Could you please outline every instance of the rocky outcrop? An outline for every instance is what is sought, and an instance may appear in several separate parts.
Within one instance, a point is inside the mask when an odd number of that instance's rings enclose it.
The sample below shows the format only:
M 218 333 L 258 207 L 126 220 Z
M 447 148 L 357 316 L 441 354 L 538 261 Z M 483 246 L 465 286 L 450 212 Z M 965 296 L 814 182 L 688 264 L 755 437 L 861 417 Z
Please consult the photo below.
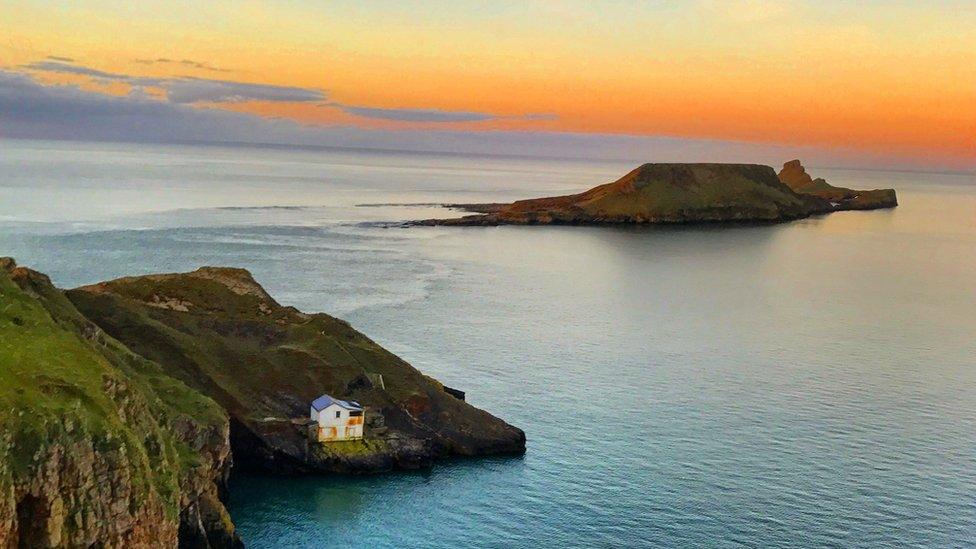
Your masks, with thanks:
M 244 269 L 204 268 L 188 273 L 126 278 L 72 290 L 66 293 L 75 306 L 104 331 L 162 367 L 165 372 L 217 401 L 230 417 L 233 452 L 237 465 L 285 473 L 324 472 L 371 472 L 428 465 L 435 459 L 450 456 L 525 452 L 525 433 L 445 392 L 443 386 L 376 344 L 345 322 L 325 314 L 308 314 L 278 304 Z M 307 421 L 309 403 L 323 393 L 356 400 L 366 406 L 366 436 L 362 442 L 318 443 L 309 439 Z M 382 386 L 371 380 L 382 378 Z
M 231 464 L 228 420 L 216 404 L 161 372 L 159 366 L 134 354 L 84 318 L 44 275 L 18 266 L 12 259 L 0 259 L 0 503 L 0 547 L 104 546 L 109 547 L 233 547 L 241 545 L 220 498 Z
M 792 160 L 785 163 L 778 175 L 779 179 L 797 193 L 816 197 L 828 202 L 831 211 L 854 210 L 867 210 L 897 207 L 897 199 L 895 189 L 856 190 L 829 185 L 823 178 L 813 179 L 806 171 L 799 160 Z
M 844 209 L 865 209 L 877 207 L 894 200 L 894 192 L 889 190 L 864 192 L 832 188 L 838 192 L 845 191 L 854 194 L 840 196 L 818 190 L 802 191 L 779 178 L 771 167 L 751 164 L 644 164 L 614 182 L 601 185 L 579 194 L 524 200 L 508 204 L 452 204 L 446 206 L 480 214 L 450 219 L 433 219 L 411 222 L 407 225 L 435 225 L 464 226 L 518 224 L 582 224 L 766 223 L 782 222 Z

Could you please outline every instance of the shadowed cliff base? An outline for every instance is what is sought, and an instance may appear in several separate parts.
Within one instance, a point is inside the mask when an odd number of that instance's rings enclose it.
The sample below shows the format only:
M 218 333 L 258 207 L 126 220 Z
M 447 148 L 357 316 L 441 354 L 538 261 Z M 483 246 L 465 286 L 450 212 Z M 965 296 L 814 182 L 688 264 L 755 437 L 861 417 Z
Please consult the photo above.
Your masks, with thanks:
M 886 208 L 897 206 L 894 190 L 855 191 L 831 186 L 821 179 L 807 183 L 803 176 L 809 179 L 798 160 L 786 164 L 779 177 L 770 166 L 746 164 L 644 164 L 614 182 L 598 186 L 579 194 L 515 201 L 509 204 L 448 204 L 444 206 L 481 214 L 449 219 L 430 219 L 410 222 L 406 225 L 441 225 L 452 226 L 561 224 L 572 225 L 721 223 L 778 223 L 841 210 Z

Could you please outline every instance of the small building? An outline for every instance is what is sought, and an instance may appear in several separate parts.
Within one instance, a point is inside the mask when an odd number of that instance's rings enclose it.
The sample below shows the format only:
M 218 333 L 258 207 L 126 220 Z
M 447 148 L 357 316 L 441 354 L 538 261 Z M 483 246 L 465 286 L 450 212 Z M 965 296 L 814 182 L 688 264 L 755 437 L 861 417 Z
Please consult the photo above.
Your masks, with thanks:
M 310 409 L 310 418 L 317 424 L 316 439 L 321 442 L 352 440 L 362 439 L 364 432 L 364 407 L 357 402 L 336 399 L 328 395 L 323 395 L 312 401 Z

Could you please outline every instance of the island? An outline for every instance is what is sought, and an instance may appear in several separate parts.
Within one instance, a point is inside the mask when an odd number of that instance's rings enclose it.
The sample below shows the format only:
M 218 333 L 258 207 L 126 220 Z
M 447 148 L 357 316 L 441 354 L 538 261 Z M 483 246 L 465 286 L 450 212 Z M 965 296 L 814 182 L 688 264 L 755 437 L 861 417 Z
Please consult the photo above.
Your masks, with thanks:
M 478 214 L 456 218 L 420 220 L 406 224 L 413 226 L 453 226 L 557 224 L 582 225 L 633 224 L 730 223 L 777 223 L 843 210 L 889 208 L 897 205 L 895 191 L 891 189 L 860 191 L 830 186 L 822 179 L 810 179 L 798 159 L 786 163 L 779 175 L 770 167 L 756 164 L 682 163 L 650 163 L 642 165 L 617 180 L 578 194 L 523 200 L 511 203 L 475 204 L 445 204 L 445 206 Z
M 525 453 L 524 432 L 462 400 L 465 395 L 425 375 L 339 319 L 322 313 L 308 314 L 279 304 L 243 269 L 205 267 L 189 273 L 129 277 L 66 291 L 56 288 L 47 276 L 2 257 L 0 267 L 0 546 L 162 546 L 241 547 L 241 543 L 225 505 L 231 466 L 285 474 L 364 473 L 423 467 L 442 457 Z M 309 434 L 310 403 L 324 393 L 357 402 L 366 410 L 362 439 L 323 443 Z

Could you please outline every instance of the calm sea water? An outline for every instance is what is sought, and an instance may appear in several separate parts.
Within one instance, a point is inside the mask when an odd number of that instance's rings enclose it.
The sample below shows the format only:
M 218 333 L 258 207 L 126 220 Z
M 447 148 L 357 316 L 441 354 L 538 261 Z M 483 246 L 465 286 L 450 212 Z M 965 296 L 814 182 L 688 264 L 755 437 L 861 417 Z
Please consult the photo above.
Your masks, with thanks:
M 248 546 L 456 547 L 613 546 L 971 546 L 976 539 L 976 181 L 963 175 L 811 170 L 838 185 L 897 188 L 901 205 L 893 211 L 843 213 L 776 226 L 729 228 L 628 228 L 537 227 L 384 229 L 371 223 L 445 214 L 432 208 L 354 207 L 358 203 L 498 201 L 580 189 L 615 178 L 631 166 L 608 163 L 338 152 L 0 141 L 0 252 L 48 273 L 64 287 L 135 273 L 186 270 L 206 264 L 247 267 L 283 303 L 339 315 L 422 370 L 468 393 L 469 401 L 525 429 L 529 448 L 524 458 L 461 460 L 440 464 L 430 471 L 351 478 L 240 478 L 234 482 L 230 509 Z

